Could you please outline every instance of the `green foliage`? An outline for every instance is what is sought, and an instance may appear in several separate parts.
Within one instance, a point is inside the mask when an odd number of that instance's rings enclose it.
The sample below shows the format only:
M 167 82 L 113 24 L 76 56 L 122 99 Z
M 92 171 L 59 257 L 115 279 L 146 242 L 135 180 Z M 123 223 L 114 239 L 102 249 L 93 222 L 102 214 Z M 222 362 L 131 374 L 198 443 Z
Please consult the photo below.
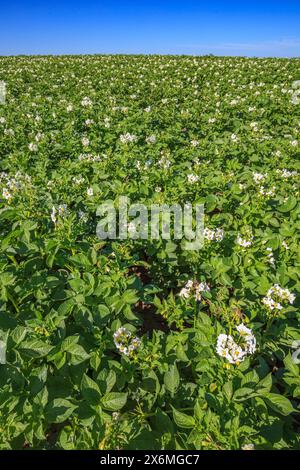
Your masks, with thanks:
M 299 449 L 300 378 L 295 353 L 300 344 L 299 313 L 300 220 L 299 187 L 299 137 L 300 107 L 291 103 L 292 82 L 299 79 L 299 60 L 161 56 L 0 57 L 0 77 L 7 82 L 6 103 L 0 109 L 0 449 L 237 449 L 250 445 L 257 449 Z M 206 240 L 201 251 L 186 251 L 182 240 L 99 240 L 96 235 L 97 209 L 104 200 L 116 204 L 124 194 L 133 202 L 149 204 L 204 203 L 206 228 L 225 231 L 223 240 Z M 232 364 L 215 351 L 219 334 L 234 335 L 241 322 L 251 329 L 256 339 L 255 351 Z M 275 283 L 297 296 L 294 302 L 284 302 L 282 310 L 271 310 L 261 301 Z M 130 354 L 123 353 L 115 339 L 123 326 L 128 334 L 127 345 L 136 344 Z M 125 144 L 119 137 L 129 132 L 137 138 Z M 189 281 L 193 284 L 187 296 L 180 295 Z M 200 282 L 208 285 L 196 298 Z M 237 243 L 238 237 L 249 242 L 248 246 Z M 191 183 L 189 175 L 199 177 Z

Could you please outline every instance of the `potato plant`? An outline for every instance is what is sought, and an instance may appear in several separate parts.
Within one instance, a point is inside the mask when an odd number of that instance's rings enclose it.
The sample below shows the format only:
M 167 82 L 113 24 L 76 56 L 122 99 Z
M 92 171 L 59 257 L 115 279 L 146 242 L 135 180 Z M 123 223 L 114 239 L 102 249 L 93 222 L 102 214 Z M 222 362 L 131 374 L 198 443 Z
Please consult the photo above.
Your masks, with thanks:
M 293 98 L 300 65 L 300 59 L 259 59 L 204 57 L 94 55 L 90 56 L 0 57 L 0 79 L 6 83 L 5 103 L 0 106 L 0 449 L 169 449 L 174 450 L 299 449 L 300 405 L 299 253 L 300 215 L 299 193 L 300 147 L 300 104 Z M 182 240 L 149 239 L 101 240 L 96 235 L 98 205 L 109 200 L 116 204 L 124 194 L 135 204 L 205 204 L 205 244 L 199 251 L 185 251 Z

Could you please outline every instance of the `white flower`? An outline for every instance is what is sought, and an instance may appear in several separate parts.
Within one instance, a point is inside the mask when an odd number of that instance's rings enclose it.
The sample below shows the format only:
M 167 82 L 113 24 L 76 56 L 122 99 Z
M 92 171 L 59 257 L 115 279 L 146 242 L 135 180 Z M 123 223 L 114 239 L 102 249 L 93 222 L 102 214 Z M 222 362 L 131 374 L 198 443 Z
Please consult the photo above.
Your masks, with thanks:
M 248 337 L 252 336 L 252 330 L 248 328 L 247 328 L 243 323 L 237 326 L 236 327 L 237 331 L 239 332 L 241 336 Z
M 43 138 L 43 134 L 40 132 L 38 132 L 35 137 L 36 142 L 38 142 Z
M 194 287 L 195 293 L 195 297 L 197 301 L 200 301 L 202 298 L 202 293 L 205 293 L 210 291 L 210 287 L 209 286 L 206 282 L 202 282 L 200 283 L 196 282 Z
M 72 180 L 75 185 L 79 185 L 83 183 L 84 182 L 84 178 L 82 177 L 73 177 Z
M 124 327 L 120 327 L 114 334 L 113 336 L 115 345 L 118 350 L 123 354 L 127 356 L 133 356 L 135 351 L 141 346 L 141 340 L 137 337 L 133 337 L 132 339 L 132 333 Z
M 93 196 L 94 192 L 92 187 L 91 187 L 87 189 L 87 195 L 89 196 Z
M 50 216 L 53 223 L 55 224 L 57 220 L 56 215 L 57 211 L 55 207 L 53 205 L 52 209 L 51 216 Z
M 146 143 L 151 144 L 155 143 L 156 141 L 156 137 L 155 135 L 151 135 L 146 138 Z
M 294 147 L 298 146 L 298 141 L 297 140 L 293 140 L 292 142 L 291 140 L 291 145 Z
M 246 239 L 244 239 L 240 236 L 242 235 L 238 235 L 236 243 L 242 247 L 246 248 L 251 246 L 252 245 L 252 241 L 253 237 Z
M 267 178 L 267 174 L 257 173 L 259 172 L 253 172 L 253 179 L 256 184 L 259 183 L 263 182 Z
M 212 241 L 216 241 L 219 242 L 223 240 L 224 236 L 224 230 L 220 228 L 215 229 L 217 230 L 208 229 L 210 228 L 205 228 L 203 234 L 205 239 Z
M 86 119 L 85 122 L 86 126 L 89 126 L 93 124 L 94 122 L 94 120 L 92 119 Z
M 202 297 L 202 293 L 208 292 L 211 290 L 210 289 L 209 285 L 205 282 L 200 282 L 200 283 L 197 281 L 189 280 L 184 287 L 180 290 L 179 295 L 181 297 L 186 299 L 192 296 L 193 295 L 197 301 L 200 301 Z
M 290 171 L 286 169 L 280 170 L 278 169 L 276 172 L 281 174 L 282 177 L 286 179 L 289 178 L 295 177 L 299 174 L 298 173 L 295 169 L 295 171 Z
M 268 247 L 266 249 L 267 253 L 268 251 L 267 255 L 269 263 L 274 267 L 275 267 L 275 259 L 274 257 L 272 248 Z
M 137 140 L 137 136 L 129 133 L 125 133 L 125 134 L 120 135 L 120 140 L 123 144 L 132 143 L 136 141 Z
M 218 242 L 223 240 L 224 236 L 224 230 L 220 228 L 217 228 L 215 232 L 215 240 L 218 241 Z
M 68 209 L 66 204 L 62 204 L 58 206 L 58 214 L 63 217 L 64 216 L 68 213 Z
M 259 194 L 262 196 L 269 197 L 271 197 L 275 195 L 276 187 L 274 186 L 268 190 L 265 189 L 264 186 L 261 186 L 259 190 Z
M 190 294 L 190 290 L 185 287 L 183 288 L 182 288 L 179 294 L 179 296 L 187 299 L 188 297 L 189 299 Z
M 199 141 L 197 140 L 192 140 L 191 143 L 192 147 L 197 147 L 199 145 Z
M 79 212 L 78 210 L 78 217 L 80 221 L 86 223 L 88 220 L 88 214 L 85 212 L 80 210 Z
M 83 137 L 81 141 L 83 146 L 86 147 L 88 147 L 90 143 L 89 139 L 87 137 Z
M 104 126 L 107 128 L 111 127 L 110 126 L 110 119 L 109 117 L 105 117 L 104 120 Z
M 12 199 L 12 195 L 9 192 L 7 188 L 3 188 L 2 194 L 3 198 L 9 201 Z
M 254 444 L 248 443 L 246 444 L 244 444 L 241 448 L 241 450 L 250 451 L 255 449 L 255 448 Z
M 69 112 L 72 112 L 73 110 L 73 105 L 71 104 L 69 104 L 66 109 L 68 113 Z
M 171 164 L 170 160 L 167 159 L 163 156 L 158 162 L 158 163 L 162 168 L 167 169 L 169 168 Z
M 36 152 L 38 149 L 37 145 L 34 143 L 30 143 L 28 146 L 29 150 L 33 152 Z
M 215 234 L 216 233 L 212 230 L 208 228 L 205 228 L 204 231 L 204 238 L 211 241 L 214 240 Z
M 90 98 L 88 97 L 84 97 L 81 102 L 81 105 L 85 107 L 90 107 L 92 106 L 92 102 Z
M 276 284 L 268 290 L 267 294 L 262 300 L 263 304 L 269 309 L 271 310 L 271 311 L 275 309 L 278 310 L 282 310 L 283 306 L 280 302 L 280 301 L 286 303 L 293 304 L 296 298 L 295 294 L 291 293 L 287 288 L 285 289 L 281 287 L 277 284 Z
M 193 184 L 197 182 L 199 180 L 199 176 L 194 174 L 190 174 L 188 175 L 187 176 L 188 182 L 191 184 Z
M 239 334 L 238 342 L 235 341 L 231 335 L 221 334 L 218 336 L 216 350 L 217 354 L 223 357 L 231 363 L 234 364 L 242 362 L 246 357 L 248 355 L 253 355 L 256 349 L 256 340 L 253 334 L 251 329 L 242 324 L 236 327 Z
M 80 154 L 78 158 L 79 161 L 85 161 L 83 160 L 90 162 L 99 162 L 101 161 L 101 157 L 99 155 L 95 155 L 95 156 L 90 153 L 86 153 L 84 154 Z

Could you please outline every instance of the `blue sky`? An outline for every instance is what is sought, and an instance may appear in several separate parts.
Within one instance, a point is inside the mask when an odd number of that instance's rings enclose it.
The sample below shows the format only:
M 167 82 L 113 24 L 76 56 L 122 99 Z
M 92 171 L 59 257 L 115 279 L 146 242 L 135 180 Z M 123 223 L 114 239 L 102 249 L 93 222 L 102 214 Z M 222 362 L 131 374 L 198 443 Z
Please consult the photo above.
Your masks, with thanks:
M 25 1 L 12 0 L 0 2 L 0 55 L 33 54 L 93 54 L 97 53 L 156 54 L 191 54 L 199 55 L 211 53 L 217 55 L 274 56 L 281 57 L 300 56 L 300 0 L 229 0 L 225 1 L 169 0 L 57 0 Z

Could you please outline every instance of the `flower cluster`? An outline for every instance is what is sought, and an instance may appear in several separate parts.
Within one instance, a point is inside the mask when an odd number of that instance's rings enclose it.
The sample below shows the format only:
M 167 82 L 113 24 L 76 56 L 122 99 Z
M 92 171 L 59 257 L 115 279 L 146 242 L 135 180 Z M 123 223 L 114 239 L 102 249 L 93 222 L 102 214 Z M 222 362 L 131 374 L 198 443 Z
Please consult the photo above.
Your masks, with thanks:
M 146 138 L 146 143 L 148 144 L 152 144 L 156 143 L 156 136 L 152 134 L 153 135 L 151 135 L 147 137 Z
M 179 294 L 179 296 L 184 298 L 186 299 L 194 295 L 196 300 L 200 301 L 202 297 L 202 295 L 200 294 L 211 291 L 209 285 L 205 282 L 201 282 L 189 280 L 186 284 L 181 290 Z
M 228 360 L 232 364 L 238 364 L 244 360 L 248 355 L 254 354 L 256 347 L 256 339 L 252 332 L 252 330 L 248 328 L 243 324 L 239 324 L 236 328 L 239 334 L 236 342 L 231 335 L 221 334 L 218 336 L 216 350 L 218 355 Z
M 56 224 L 57 220 L 57 216 L 61 217 L 62 219 L 68 213 L 68 209 L 66 204 L 60 204 L 57 209 L 53 205 L 51 215 L 51 219 L 54 224 Z
M 158 165 L 164 169 L 167 169 L 171 166 L 171 162 L 170 161 L 167 157 L 167 156 L 162 153 L 162 156 L 158 162 Z
M 271 187 L 273 188 L 267 189 L 263 186 L 262 185 L 259 189 L 259 195 L 262 196 L 268 197 L 272 197 L 274 196 L 276 191 L 276 187 L 275 186 Z
M 123 354 L 127 356 L 132 357 L 133 356 L 135 351 L 141 346 L 141 340 L 137 337 L 135 336 L 133 337 L 132 333 L 124 327 L 120 327 L 114 334 L 113 336 L 115 345 L 118 350 Z
M 127 131 L 127 133 L 120 135 L 120 139 L 121 143 L 125 144 L 130 143 L 132 143 L 136 141 L 137 140 L 137 136 L 129 133 Z
M 31 177 L 18 171 L 12 178 L 3 171 L 0 175 L 0 186 L 2 186 L 2 197 L 9 202 L 13 197 L 15 193 L 21 189 L 26 185 L 31 185 Z
M 254 172 L 253 175 L 253 179 L 256 184 L 257 184 L 261 183 L 265 181 L 267 177 L 267 174 L 263 174 L 258 172 Z
M 191 174 L 187 175 L 188 182 L 191 184 L 195 184 L 194 183 L 198 182 L 199 178 L 199 176 L 194 174 Z
M 81 102 L 81 105 L 84 107 L 91 107 L 92 105 L 92 100 L 88 97 L 84 97 Z
M 81 154 L 78 156 L 78 160 L 81 161 L 85 161 L 83 160 L 90 162 L 99 162 L 101 161 L 101 157 L 98 155 L 93 155 L 89 153 L 85 154 Z
M 271 265 L 273 267 L 275 267 L 275 260 L 273 250 L 271 247 L 267 247 L 266 249 L 267 253 L 267 257 L 268 261 Z
M 267 294 L 263 299 L 262 301 L 266 307 L 272 311 L 273 310 L 280 310 L 284 309 L 282 303 L 286 303 L 293 304 L 296 298 L 295 294 L 291 293 L 287 288 L 285 289 L 281 287 L 277 284 L 276 284 L 268 290 Z
M 88 147 L 90 144 L 90 140 L 86 137 L 84 136 L 81 141 L 83 146 L 84 147 Z
M 237 244 L 244 248 L 250 247 L 252 245 L 253 237 L 252 235 L 247 237 L 248 238 L 241 238 L 243 237 L 239 234 L 237 238 Z
M 296 170 L 292 171 L 285 169 L 282 170 L 278 169 L 277 168 L 276 173 L 277 173 L 281 175 L 281 177 L 286 179 L 289 178 L 295 177 L 299 174 L 298 173 Z
M 223 240 L 224 236 L 224 230 L 220 228 L 215 229 L 217 230 L 208 229 L 210 228 L 205 228 L 204 231 L 204 238 L 210 241 L 215 241 L 219 242 Z

